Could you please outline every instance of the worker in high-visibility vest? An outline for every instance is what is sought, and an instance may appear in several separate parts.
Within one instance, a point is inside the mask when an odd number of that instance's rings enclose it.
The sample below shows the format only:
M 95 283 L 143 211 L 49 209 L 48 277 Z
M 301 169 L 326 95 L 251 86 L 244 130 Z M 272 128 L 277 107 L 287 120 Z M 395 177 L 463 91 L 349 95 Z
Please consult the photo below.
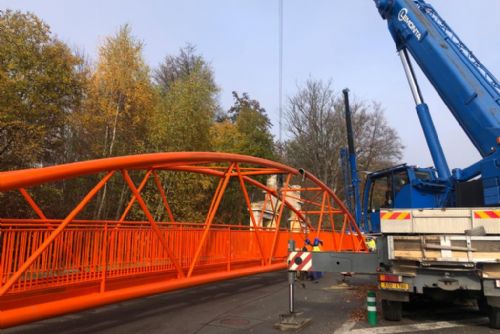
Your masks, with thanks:
M 320 244 L 322 247 L 323 243 L 324 242 L 319 239 L 319 238 L 315 238 L 312 245 L 313 247 L 312 251 L 314 252 L 318 252 L 321 251 Z M 311 273 L 311 279 L 316 283 L 320 282 L 319 281 L 319 278 L 321 278 L 323 273 L 322 272 L 314 271 L 312 272 Z
M 367 236 L 365 242 L 367 246 L 369 251 L 372 252 L 376 251 L 376 242 L 374 238 L 369 236 Z
M 322 246 L 323 244 L 323 240 L 322 242 L 319 238 L 315 238 L 313 242 L 313 252 L 320 251 L 321 251 L 320 245 Z
M 310 251 L 310 247 L 312 250 L 312 245 L 310 240 L 307 237 L 305 240 L 304 248 L 303 246 L 302 251 Z

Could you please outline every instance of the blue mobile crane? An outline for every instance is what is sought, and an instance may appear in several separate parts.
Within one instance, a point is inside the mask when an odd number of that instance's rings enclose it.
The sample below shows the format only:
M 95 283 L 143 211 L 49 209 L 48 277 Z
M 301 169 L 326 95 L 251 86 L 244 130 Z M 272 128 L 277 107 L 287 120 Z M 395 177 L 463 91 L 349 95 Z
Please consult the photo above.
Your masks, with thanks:
M 402 316 L 402 303 L 424 296 L 434 299 L 449 300 L 456 297 L 476 299 L 480 310 L 488 313 L 491 328 L 500 328 L 500 83 L 464 44 L 432 6 L 421 0 L 374 0 L 380 14 L 387 24 L 403 66 L 416 106 L 416 110 L 434 165 L 429 169 L 403 164 L 368 174 L 365 182 L 361 205 L 354 144 L 350 121 L 348 91 L 344 90 L 349 149 L 341 152 L 342 164 L 351 174 L 344 173 L 344 178 L 352 183 L 346 186 L 346 196 L 358 223 L 366 233 L 376 235 L 376 251 L 365 253 L 341 252 L 312 252 L 312 267 L 317 271 L 377 274 L 384 318 L 388 320 L 400 320 Z M 469 167 L 450 170 L 428 108 L 416 79 L 410 56 L 416 62 L 481 155 L 481 159 Z M 293 292 L 293 281 L 289 288 Z
M 368 232 L 380 232 L 380 208 L 433 208 L 499 206 L 500 199 L 500 84 L 494 76 L 474 55 L 439 15 L 433 7 L 422 0 L 375 0 L 376 6 L 382 18 L 386 20 L 404 69 L 416 106 L 417 113 L 435 168 L 418 168 L 414 166 L 402 165 L 368 174 L 364 189 L 361 224 Z M 436 131 L 427 105 L 424 100 L 415 75 L 409 55 L 414 59 L 481 155 L 482 159 L 466 168 L 450 170 Z
M 380 235 L 377 242 L 378 252 L 370 258 L 347 254 L 347 259 L 352 260 L 346 268 L 337 267 L 337 271 L 348 269 L 367 272 L 369 267 L 380 273 L 379 278 L 383 312 L 387 320 L 401 319 L 401 303 L 409 301 L 411 295 L 426 294 L 432 296 L 448 297 L 460 294 L 477 299 L 479 307 L 489 313 L 491 327 L 500 328 L 500 252 L 500 108 L 500 84 L 494 76 L 474 55 L 439 15 L 433 7 L 422 0 L 375 0 L 376 7 L 386 23 L 394 41 L 416 105 L 416 111 L 434 164 L 433 168 L 420 168 L 403 164 L 371 173 L 366 178 L 362 206 L 360 205 L 355 155 L 350 124 L 348 93 L 344 91 L 353 201 L 355 217 L 365 231 Z M 424 100 L 413 69 L 410 54 L 416 62 L 481 155 L 481 159 L 469 167 L 450 170 L 427 105 Z M 327 267 L 332 267 L 332 260 L 327 260 Z M 485 214 L 488 219 L 479 219 Z

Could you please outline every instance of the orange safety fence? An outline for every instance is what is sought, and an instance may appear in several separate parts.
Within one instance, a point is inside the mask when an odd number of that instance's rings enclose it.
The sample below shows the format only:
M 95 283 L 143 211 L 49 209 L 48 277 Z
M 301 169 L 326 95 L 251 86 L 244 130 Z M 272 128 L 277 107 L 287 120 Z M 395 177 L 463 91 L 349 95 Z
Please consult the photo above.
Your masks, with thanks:
M 364 239 L 352 216 L 333 191 L 308 172 L 268 160 L 235 154 L 207 152 L 173 152 L 110 158 L 49 167 L 0 173 L 0 198 L 23 201 L 31 210 L 0 219 L 0 328 L 7 327 L 124 300 L 252 274 L 287 269 L 288 240 L 294 240 L 298 246 L 304 245 L 306 238 L 320 238 L 323 242 L 323 250 L 367 252 Z M 196 173 L 212 179 L 215 191 L 201 221 L 177 221 L 177 214 L 170 202 L 175 195 L 175 189 L 168 189 L 162 183 L 165 173 Z M 46 199 L 33 196 L 37 188 L 63 181 L 76 180 L 90 176 L 95 180 L 91 188 L 63 218 L 47 217 L 45 213 L 50 204 Z M 85 209 L 92 201 L 105 200 L 107 183 L 121 179 L 124 190 L 128 189 L 130 197 L 127 205 L 123 205 L 118 219 L 92 219 L 85 216 Z M 231 184 L 232 191 L 237 188 L 245 209 L 240 217 L 229 218 L 220 212 L 221 203 Z M 163 207 L 163 220 L 151 208 Z M 152 198 L 151 189 L 155 189 L 157 197 Z M 141 219 L 127 219 L 140 215 Z M 148 195 L 143 195 L 148 186 Z

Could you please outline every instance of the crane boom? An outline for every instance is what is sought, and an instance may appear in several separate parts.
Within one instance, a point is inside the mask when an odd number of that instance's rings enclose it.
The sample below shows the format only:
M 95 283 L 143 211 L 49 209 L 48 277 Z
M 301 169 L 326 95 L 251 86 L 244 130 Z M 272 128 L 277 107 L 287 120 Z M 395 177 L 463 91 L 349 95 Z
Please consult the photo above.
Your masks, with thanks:
M 500 84 L 494 76 L 474 55 L 439 15 L 432 6 L 421 0 L 377 0 L 377 6 L 382 17 L 387 20 L 389 29 L 398 49 L 407 49 L 441 97 L 479 152 L 483 158 L 496 151 L 497 139 L 500 135 Z
M 495 205 L 500 203 L 500 84 L 493 74 L 483 65 L 440 16 L 434 8 L 423 0 L 374 0 L 381 16 L 387 21 L 389 30 L 396 44 L 397 49 L 402 59 L 415 100 L 420 121 L 440 180 L 447 180 L 450 184 L 455 181 L 467 181 L 481 174 L 484 197 L 484 205 Z M 413 73 L 408 52 L 431 83 L 482 157 L 480 161 L 462 170 L 457 168 L 451 175 L 431 118 Z

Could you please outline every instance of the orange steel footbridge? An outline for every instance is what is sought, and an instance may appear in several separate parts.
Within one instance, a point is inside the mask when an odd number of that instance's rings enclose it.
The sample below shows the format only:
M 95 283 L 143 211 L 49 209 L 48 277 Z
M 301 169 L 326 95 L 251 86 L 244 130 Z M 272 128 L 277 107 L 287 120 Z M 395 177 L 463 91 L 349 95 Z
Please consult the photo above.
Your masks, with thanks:
M 288 241 L 293 239 L 302 248 L 306 238 L 320 238 L 323 242 L 323 250 L 367 252 L 363 237 L 352 216 L 335 193 L 310 173 L 268 160 L 236 154 L 205 152 L 174 152 L 118 157 L 40 168 L 5 172 L 0 172 L 0 200 L 8 199 L 10 204 L 25 209 L 0 215 L 0 329 L 46 318 L 134 298 L 252 274 L 287 269 Z M 176 191 L 168 180 L 181 179 L 181 174 L 201 178 L 209 185 L 193 191 L 193 196 L 204 191 L 209 199 L 199 221 L 180 221 L 172 204 Z M 49 217 L 51 204 L 39 189 L 47 189 L 68 182 L 79 182 L 87 186 L 74 206 L 61 217 Z M 121 206 L 116 219 L 92 219 L 86 210 L 96 202 L 105 201 L 107 187 L 119 186 L 130 200 Z M 241 217 L 228 218 L 221 213 L 221 204 L 229 191 L 242 201 Z

